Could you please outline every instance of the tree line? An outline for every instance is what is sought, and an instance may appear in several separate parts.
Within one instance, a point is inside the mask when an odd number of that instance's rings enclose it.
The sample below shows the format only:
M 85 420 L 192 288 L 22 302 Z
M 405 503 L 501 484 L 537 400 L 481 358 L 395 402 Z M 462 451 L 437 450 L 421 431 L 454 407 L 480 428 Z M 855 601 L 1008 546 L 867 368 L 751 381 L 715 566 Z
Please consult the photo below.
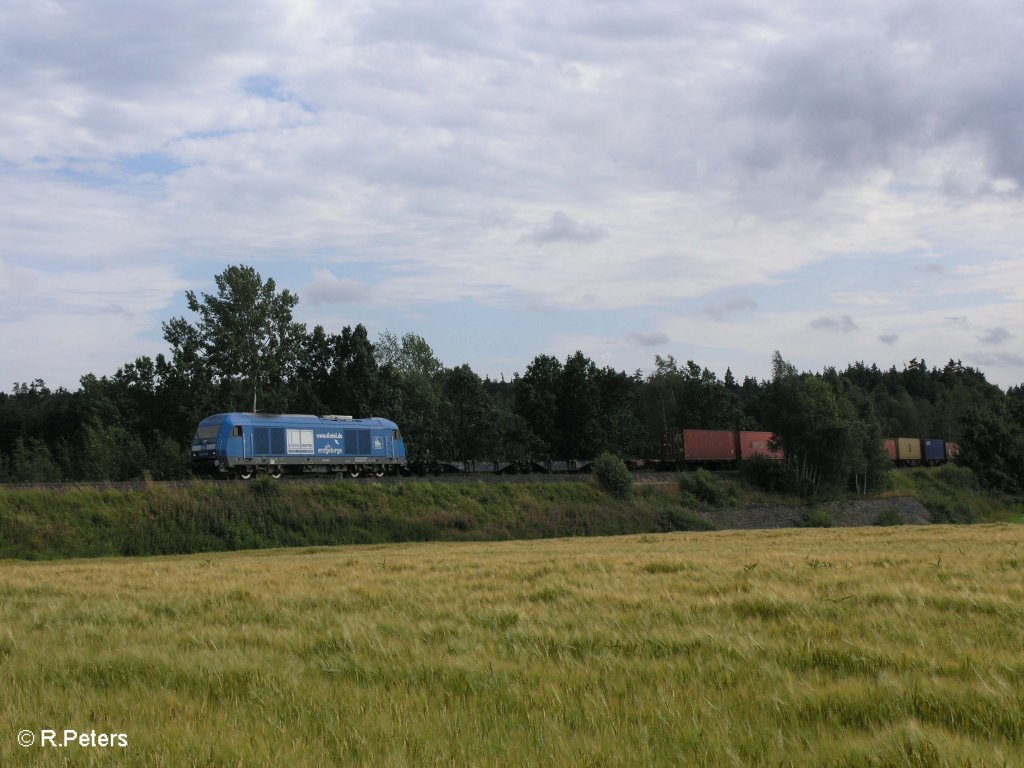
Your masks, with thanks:
M 722 377 L 695 362 L 657 356 L 649 375 L 600 366 L 579 350 L 564 360 L 541 353 L 510 381 L 482 378 L 467 365 L 445 367 L 421 335 L 385 332 L 373 341 L 362 324 L 332 332 L 318 324 L 310 329 L 292 318 L 299 297 L 241 264 L 216 275 L 214 294 L 186 293 L 190 317 L 173 317 L 162 325 L 169 353 L 139 357 L 108 376 L 84 375 L 77 390 L 51 389 L 41 380 L 15 384 L 10 393 L 0 393 L 0 482 L 30 482 L 187 477 L 190 441 L 199 420 L 213 413 L 243 410 L 389 417 L 400 425 L 412 458 L 592 458 L 606 451 L 623 457 L 658 458 L 663 431 L 675 428 L 772 430 L 787 453 L 786 472 L 802 491 L 876 486 L 887 464 L 879 446 L 884 436 L 928 436 L 962 443 L 963 459 L 989 486 L 1010 491 L 1024 489 L 1024 387 L 1001 391 L 979 371 L 952 359 L 939 369 L 919 360 L 885 370 L 861 362 L 816 373 L 799 372 L 776 351 L 770 380 L 736 379 L 728 368 Z

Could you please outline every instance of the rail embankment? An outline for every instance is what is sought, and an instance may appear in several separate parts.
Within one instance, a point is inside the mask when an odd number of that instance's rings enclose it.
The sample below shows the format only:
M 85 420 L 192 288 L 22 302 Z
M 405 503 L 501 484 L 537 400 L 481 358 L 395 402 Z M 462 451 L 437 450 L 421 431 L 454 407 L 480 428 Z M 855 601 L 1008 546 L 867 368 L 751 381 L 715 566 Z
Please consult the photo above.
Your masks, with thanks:
M 992 498 L 966 486 L 959 474 L 939 471 L 900 476 L 880 496 L 811 502 L 754 490 L 737 479 L 716 480 L 711 502 L 695 497 L 688 482 L 637 483 L 625 499 L 604 492 L 595 481 L 545 482 L 279 483 L 267 478 L 247 483 L 198 481 L 184 484 L 143 484 L 137 487 L 0 488 L 0 558 L 36 559 L 156 555 L 320 545 L 367 544 L 406 541 L 470 541 L 616 535 L 694 530 L 883 525 L 1021 520 L 1024 506 L 1022 499 Z

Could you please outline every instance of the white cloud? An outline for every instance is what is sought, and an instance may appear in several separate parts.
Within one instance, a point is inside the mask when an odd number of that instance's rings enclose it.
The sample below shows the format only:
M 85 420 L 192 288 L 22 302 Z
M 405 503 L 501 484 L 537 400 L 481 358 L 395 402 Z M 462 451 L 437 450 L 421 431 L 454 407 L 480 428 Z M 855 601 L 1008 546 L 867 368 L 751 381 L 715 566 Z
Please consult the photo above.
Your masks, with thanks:
M 720 351 L 746 349 L 755 339 L 766 359 L 779 340 L 766 318 L 780 319 L 771 297 L 821 270 L 841 273 L 842 283 L 809 283 L 793 291 L 807 306 L 787 307 L 789 339 L 821 360 L 832 359 L 827 330 L 840 331 L 858 355 L 887 359 L 917 344 L 963 358 L 993 328 L 1018 336 L 1024 329 L 991 309 L 1024 300 L 1024 162 L 1019 151 L 1024 114 L 1024 71 L 1016 64 L 1024 41 L 1024 13 L 1010 2 L 971 6 L 869 2 L 838 8 L 805 3 L 594 3 L 566 0 L 526 6 L 487 2 L 333 4 L 314 1 L 164 5 L 142 2 L 124 10 L 88 0 L 74 5 L 38 3 L 0 10 L 0 96 L 6 106 L 0 142 L 0 290 L 18 294 L 27 280 L 63 281 L 81 298 L 63 297 L 59 305 L 98 313 L 119 307 L 154 329 L 171 301 L 166 290 L 142 302 L 133 292 L 138 280 L 117 278 L 147 264 L 179 291 L 183 275 L 218 273 L 227 263 L 253 263 L 284 286 L 301 286 L 305 309 L 382 295 L 412 311 L 471 299 L 519 313 L 540 306 L 576 311 L 614 309 L 639 313 L 626 327 L 648 328 L 643 312 L 672 313 L 691 302 L 688 329 L 652 328 L 643 334 L 718 341 Z M 942 315 L 970 317 L 963 330 L 934 338 L 912 329 L 940 303 Z M 856 265 L 881 258 L 907 265 L 897 283 L 860 275 Z M 93 367 L 87 338 L 68 364 Z M 628 344 L 611 345 L 608 359 L 627 360 Z M 1001 382 L 1019 375 L 1000 357 Z M 95 268 L 103 286 L 80 279 Z
M 154 313 L 166 312 L 174 296 L 187 285 L 162 266 L 115 267 L 95 270 L 51 272 L 27 268 L 12 268 L 0 262 L 0 294 L 4 299 L 0 315 L 0 330 L 4 339 L 4 352 L 0 365 L 0 384 L 42 378 L 53 385 L 74 386 L 81 375 L 91 372 L 101 375 L 109 374 L 122 364 L 141 355 L 156 355 L 153 337 L 160 337 L 160 327 Z

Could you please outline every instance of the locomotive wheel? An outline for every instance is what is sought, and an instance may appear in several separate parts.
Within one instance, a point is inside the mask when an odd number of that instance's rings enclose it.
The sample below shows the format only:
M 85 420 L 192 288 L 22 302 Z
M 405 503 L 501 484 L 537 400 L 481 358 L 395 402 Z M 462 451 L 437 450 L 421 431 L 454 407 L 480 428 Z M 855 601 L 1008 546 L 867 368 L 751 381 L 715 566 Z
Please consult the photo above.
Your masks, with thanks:
M 385 472 L 383 465 L 376 465 L 373 470 L 373 475 L 377 478 L 381 478 L 384 476 Z
M 278 466 L 274 466 L 268 469 L 268 474 L 274 479 L 280 479 L 282 473 L 282 469 Z
M 244 467 L 237 470 L 237 477 L 242 480 L 249 480 L 252 476 L 253 472 L 251 467 Z
M 348 471 L 349 477 L 354 478 L 358 478 L 361 473 L 360 468 L 353 466 Z

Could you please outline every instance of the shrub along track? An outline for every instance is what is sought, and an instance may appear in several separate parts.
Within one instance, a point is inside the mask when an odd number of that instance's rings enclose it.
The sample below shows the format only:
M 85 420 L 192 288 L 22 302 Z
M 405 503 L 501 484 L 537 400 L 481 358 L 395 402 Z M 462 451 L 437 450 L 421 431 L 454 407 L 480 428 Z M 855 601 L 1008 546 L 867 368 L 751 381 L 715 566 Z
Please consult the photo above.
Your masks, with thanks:
M 447 473 L 436 475 L 390 475 L 379 478 L 368 476 L 353 478 L 343 474 L 326 474 L 284 475 L 276 481 L 287 485 L 300 484 L 353 484 L 360 486 L 376 484 L 435 483 L 455 484 L 464 483 L 554 483 L 587 482 L 593 478 L 589 472 L 573 473 L 528 473 L 514 474 L 482 473 Z M 0 484 L 0 489 L 28 489 L 69 490 L 87 488 L 105 490 L 140 491 L 155 487 L 180 488 L 193 486 L 199 483 L 221 484 L 226 483 L 242 485 L 253 482 L 225 476 L 160 481 L 154 480 L 105 481 L 69 481 L 38 483 L 14 483 Z M 675 485 L 679 474 L 671 472 L 634 472 L 634 483 L 645 485 Z

